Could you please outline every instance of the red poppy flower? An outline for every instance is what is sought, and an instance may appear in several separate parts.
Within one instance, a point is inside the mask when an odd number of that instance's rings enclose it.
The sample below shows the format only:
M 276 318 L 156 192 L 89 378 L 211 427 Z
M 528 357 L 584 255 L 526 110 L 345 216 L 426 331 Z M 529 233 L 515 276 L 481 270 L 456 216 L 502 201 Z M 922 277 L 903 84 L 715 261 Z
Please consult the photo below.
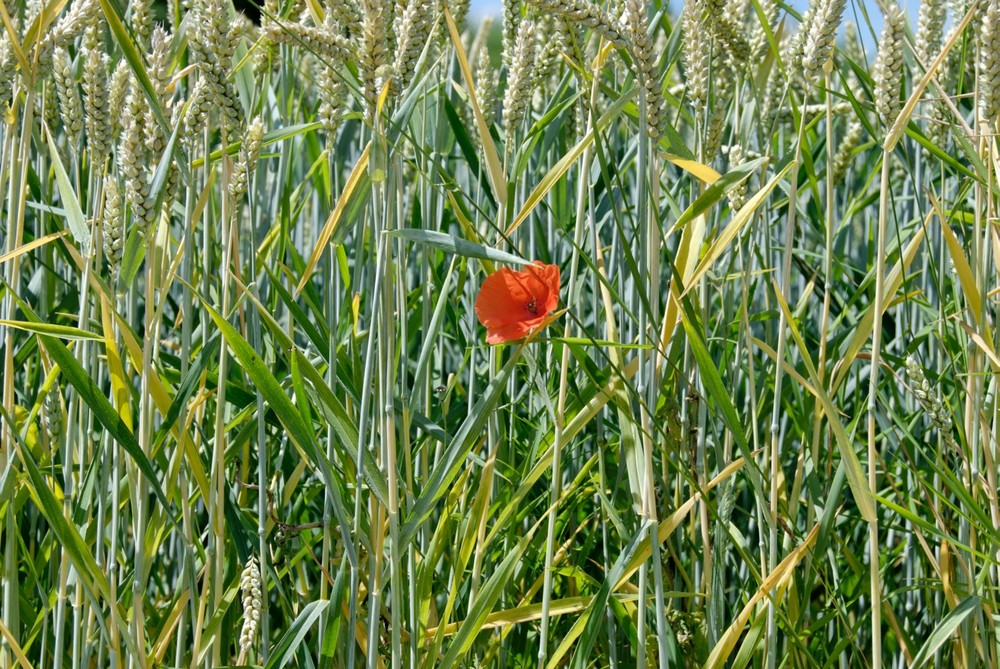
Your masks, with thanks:
M 476 300 L 475 307 L 479 320 L 487 329 L 487 344 L 497 344 L 523 338 L 534 328 L 543 323 L 547 315 L 557 308 L 559 295 L 560 274 L 558 265 L 547 265 L 537 261 L 519 272 L 506 267 L 501 268 L 485 279 Z

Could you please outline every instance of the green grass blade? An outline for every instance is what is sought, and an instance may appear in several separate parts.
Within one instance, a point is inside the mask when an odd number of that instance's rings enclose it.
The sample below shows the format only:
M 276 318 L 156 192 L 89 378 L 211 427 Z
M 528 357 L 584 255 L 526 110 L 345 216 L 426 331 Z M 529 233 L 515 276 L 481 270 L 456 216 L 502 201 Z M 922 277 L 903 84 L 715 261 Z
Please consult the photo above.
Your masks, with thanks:
M 293 661 L 296 652 L 307 634 L 322 614 L 331 603 L 326 600 L 312 601 L 305 606 L 288 628 L 286 632 L 276 645 L 264 669 L 275 669 L 286 666 Z
M 981 602 L 980 597 L 973 595 L 965 598 L 951 611 L 943 618 L 934 630 L 928 637 L 913 660 L 910 669 L 920 669 L 933 659 L 935 654 L 951 637 L 968 617 L 979 611 Z
M 422 244 L 464 257 L 475 258 L 499 262 L 503 262 L 520 266 L 529 264 L 529 261 L 512 254 L 460 238 L 458 236 L 431 230 L 408 228 L 387 233 L 391 236 Z
M 59 191 L 64 207 L 67 223 L 74 238 L 80 246 L 84 256 L 89 255 L 91 243 L 91 232 L 76 195 L 75 190 L 63 165 L 57 150 L 55 141 L 47 125 L 43 125 L 48 139 L 47 143 Z

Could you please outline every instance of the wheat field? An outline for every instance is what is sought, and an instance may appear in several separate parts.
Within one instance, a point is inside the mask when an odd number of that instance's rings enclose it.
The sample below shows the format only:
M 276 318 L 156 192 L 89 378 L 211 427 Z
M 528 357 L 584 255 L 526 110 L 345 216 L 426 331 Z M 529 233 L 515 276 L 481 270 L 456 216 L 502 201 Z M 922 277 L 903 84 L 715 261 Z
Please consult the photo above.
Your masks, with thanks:
M 498 19 L 471 19 L 468 0 L 266 0 L 263 5 L 225 0 L 0 0 L 0 668 L 666 667 L 805 668 L 997 667 L 1000 662 L 1000 503 L 998 489 L 1000 254 L 1000 0 L 923 0 L 913 16 L 891 1 L 813 0 L 805 13 L 773 0 L 504 0 Z

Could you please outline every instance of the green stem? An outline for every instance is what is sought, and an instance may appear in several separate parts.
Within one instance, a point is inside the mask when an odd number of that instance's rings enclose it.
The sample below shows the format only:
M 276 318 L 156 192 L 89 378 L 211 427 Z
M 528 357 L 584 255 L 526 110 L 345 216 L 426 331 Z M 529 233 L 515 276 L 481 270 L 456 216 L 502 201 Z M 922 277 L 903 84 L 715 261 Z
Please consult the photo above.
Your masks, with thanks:
M 876 237 L 874 319 L 867 414 L 868 470 L 868 483 L 871 496 L 875 500 L 877 493 L 877 466 L 878 460 L 876 448 L 877 424 L 876 420 L 877 398 L 877 385 L 881 361 L 882 325 L 885 297 L 886 224 L 890 194 L 888 190 L 891 159 L 891 153 L 884 152 L 881 173 L 878 227 Z M 881 621 L 881 606 L 882 600 L 879 567 L 878 516 L 869 523 L 869 553 L 870 589 L 872 612 L 871 621 L 872 649 L 871 653 L 873 669 L 881 669 L 882 656 Z
M 773 572 L 778 563 L 778 486 L 781 475 L 780 431 L 782 411 L 782 401 L 783 365 L 786 353 L 787 329 L 785 310 L 781 310 L 779 318 L 773 402 L 770 430 L 770 443 L 768 456 L 769 476 L 771 484 L 769 494 L 769 542 L 767 573 Z M 791 284 L 791 262 L 797 215 L 798 168 L 793 168 L 791 172 L 785 233 L 784 260 L 781 272 L 781 290 L 787 300 Z M 768 599 L 767 644 L 768 667 L 773 669 L 778 654 L 774 596 Z M 798 133 L 795 145 L 795 165 L 801 160 L 806 122 L 804 115 L 798 119 Z

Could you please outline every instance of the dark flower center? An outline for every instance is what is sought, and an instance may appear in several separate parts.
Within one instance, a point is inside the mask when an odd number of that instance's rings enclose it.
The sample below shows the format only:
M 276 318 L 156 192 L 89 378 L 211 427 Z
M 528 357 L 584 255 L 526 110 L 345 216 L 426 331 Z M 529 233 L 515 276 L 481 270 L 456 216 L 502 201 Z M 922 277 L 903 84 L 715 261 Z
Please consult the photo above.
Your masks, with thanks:
M 534 316 L 538 316 L 538 310 L 537 301 L 534 299 L 530 300 L 525 306 L 528 312 Z

